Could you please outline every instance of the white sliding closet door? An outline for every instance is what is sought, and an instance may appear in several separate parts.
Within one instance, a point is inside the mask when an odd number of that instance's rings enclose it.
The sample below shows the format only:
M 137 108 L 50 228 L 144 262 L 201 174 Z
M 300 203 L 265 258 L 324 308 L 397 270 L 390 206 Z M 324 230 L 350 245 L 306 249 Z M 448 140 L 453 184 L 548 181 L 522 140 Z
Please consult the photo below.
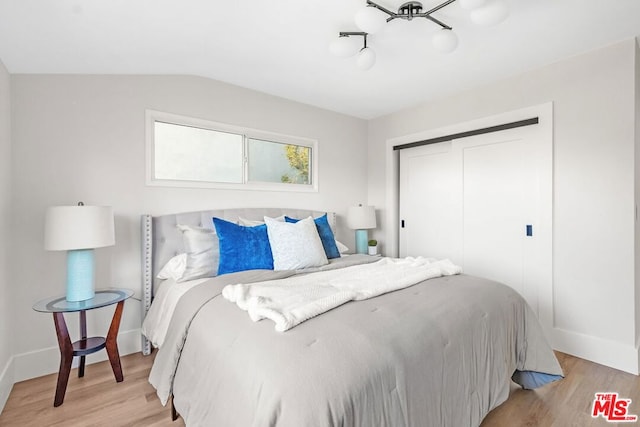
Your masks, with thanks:
M 448 258 L 462 266 L 465 273 L 489 278 L 507 284 L 520 293 L 537 313 L 538 309 L 538 287 L 551 277 L 550 251 L 551 247 L 551 158 L 548 154 L 548 142 L 541 141 L 537 124 L 523 127 L 403 150 L 400 154 L 400 255 Z
M 449 258 L 455 261 L 461 261 L 460 234 L 461 209 L 460 188 L 461 184 L 457 161 L 451 153 L 452 146 L 451 141 L 404 150 L 401 152 L 400 183 L 400 216 L 401 220 L 400 237 L 400 256 L 428 256 L 438 258 Z
M 463 266 L 467 273 L 493 279 L 509 285 L 520 293 L 536 311 L 538 305 L 536 283 L 531 281 L 531 273 L 526 271 L 536 265 L 535 243 L 539 227 L 537 217 L 539 198 L 536 184 L 538 180 L 535 158 L 535 146 L 532 129 L 528 127 L 506 132 L 482 135 L 458 141 L 462 152 L 463 198 Z

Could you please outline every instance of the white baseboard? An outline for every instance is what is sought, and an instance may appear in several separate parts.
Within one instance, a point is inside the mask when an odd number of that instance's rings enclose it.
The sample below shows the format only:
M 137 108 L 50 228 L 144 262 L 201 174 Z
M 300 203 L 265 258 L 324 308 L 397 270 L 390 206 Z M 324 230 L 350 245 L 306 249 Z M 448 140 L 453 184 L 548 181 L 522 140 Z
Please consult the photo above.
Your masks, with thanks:
M 14 382 L 14 368 L 13 366 L 14 358 L 10 357 L 0 375 L 0 414 L 2 411 L 6 403 L 13 386 Z
M 59 347 L 55 346 L 25 353 L 14 355 L 13 360 L 13 382 L 18 382 L 33 378 L 58 372 L 59 369 L 60 357 Z M 118 335 L 118 349 L 121 356 L 141 351 L 141 334 L 140 329 L 120 332 Z M 86 364 L 92 364 L 108 359 L 106 351 L 99 351 L 86 357 Z M 73 367 L 77 366 L 79 359 L 75 357 Z
M 640 361 L 640 353 L 638 347 L 631 345 L 627 345 L 617 342 L 555 328 L 554 327 L 552 340 L 554 349 L 574 356 L 636 375 L 639 375 Z

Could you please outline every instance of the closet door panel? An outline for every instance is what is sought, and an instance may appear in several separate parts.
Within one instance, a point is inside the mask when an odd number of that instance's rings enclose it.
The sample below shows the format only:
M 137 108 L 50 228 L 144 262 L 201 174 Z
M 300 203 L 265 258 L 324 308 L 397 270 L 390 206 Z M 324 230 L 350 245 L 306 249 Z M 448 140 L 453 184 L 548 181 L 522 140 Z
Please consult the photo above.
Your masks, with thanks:
M 461 214 L 460 188 L 461 183 L 456 160 L 453 155 L 451 142 L 432 145 L 405 150 L 400 153 L 401 160 L 400 195 L 400 256 L 420 256 L 440 258 L 448 258 L 455 262 L 461 262 L 460 242 L 461 234 L 460 224 Z
M 527 194 L 526 183 L 528 170 L 524 161 L 523 142 L 517 140 L 475 145 L 462 148 L 463 158 L 462 172 L 463 176 L 463 268 L 466 273 L 488 278 L 508 284 L 522 295 L 526 294 L 524 286 L 524 248 L 526 233 L 526 214 L 525 210 Z

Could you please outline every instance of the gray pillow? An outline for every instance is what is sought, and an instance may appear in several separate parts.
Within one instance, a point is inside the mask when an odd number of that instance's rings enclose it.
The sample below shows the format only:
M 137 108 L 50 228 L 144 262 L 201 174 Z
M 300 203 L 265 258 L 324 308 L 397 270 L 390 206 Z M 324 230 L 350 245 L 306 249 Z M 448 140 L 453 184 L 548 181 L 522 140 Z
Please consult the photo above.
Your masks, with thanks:
M 182 282 L 195 279 L 207 277 L 213 277 L 217 275 L 219 260 L 219 246 L 218 237 L 213 229 L 189 226 L 180 224 L 176 226 L 183 232 L 183 242 L 187 256 L 186 263 L 186 267 L 183 276 L 177 281 Z

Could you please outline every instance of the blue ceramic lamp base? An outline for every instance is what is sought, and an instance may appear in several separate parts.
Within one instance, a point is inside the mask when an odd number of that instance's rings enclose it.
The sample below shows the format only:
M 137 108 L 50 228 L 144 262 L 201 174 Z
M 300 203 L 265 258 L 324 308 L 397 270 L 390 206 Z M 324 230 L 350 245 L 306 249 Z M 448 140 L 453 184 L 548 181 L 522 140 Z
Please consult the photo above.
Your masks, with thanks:
M 364 229 L 357 229 L 356 232 L 356 253 L 361 254 L 367 254 L 368 250 L 368 230 Z
M 66 301 L 83 301 L 93 298 L 95 294 L 94 289 L 94 249 L 82 249 L 80 250 L 69 250 L 67 254 L 67 270 Z

